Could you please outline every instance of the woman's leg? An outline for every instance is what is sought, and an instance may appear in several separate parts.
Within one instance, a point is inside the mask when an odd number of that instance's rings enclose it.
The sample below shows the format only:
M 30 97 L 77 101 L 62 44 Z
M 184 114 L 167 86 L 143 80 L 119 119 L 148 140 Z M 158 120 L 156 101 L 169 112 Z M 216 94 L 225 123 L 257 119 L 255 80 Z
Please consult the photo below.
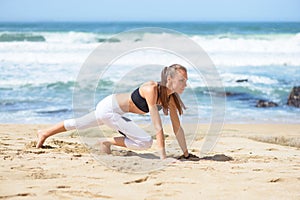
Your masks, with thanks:
M 100 151 L 104 153 L 110 154 L 111 152 L 111 145 L 113 145 L 117 146 L 126 147 L 124 140 L 125 140 L 125 137 L 121 136 L 122 137 L 105 138 L 101 140 L 99 140 L 100 147 Z
M 128 118 L 121 116 L 116 113 L 115 113 L 113 118 L 114 120 L 107 122 L 106 125 L 107 125 L 119 132 L 124 136 L 107 139 L 100 141 L 101 149 L 103 152 L 110 153 L 110 146 L 113 145 L 124 147 L 134 150 L 142 150 L 149 149 L 152 145 L 153 142 L 152 137 L 136 124 Z
M 36 148 L 41 148 L 43 145 L 46 139 L 51 136 L 56 134 L 71 130 L 75 130 L 76 129 L 80 130 L 91 127 L 95 127 L 95 126 L 99 125 L 100 122 L 98 122 L 95 116 L 95 112 L 92 112 L 88 114 L 76 119 L 72 119 L 66 120 L 55 125 L 46 130 L 38 130 L 38 140 L 36 146 Z
M 47 138 L 58 133 L 65 132 L 66 130 L 64 124 L 64 122 L 61 122 L 48 129 L 44 131 L 40 130 L 38 130 L 38 140 L 36 146 L 36 148 L 40 148 L 44 145 L 43 144 Z

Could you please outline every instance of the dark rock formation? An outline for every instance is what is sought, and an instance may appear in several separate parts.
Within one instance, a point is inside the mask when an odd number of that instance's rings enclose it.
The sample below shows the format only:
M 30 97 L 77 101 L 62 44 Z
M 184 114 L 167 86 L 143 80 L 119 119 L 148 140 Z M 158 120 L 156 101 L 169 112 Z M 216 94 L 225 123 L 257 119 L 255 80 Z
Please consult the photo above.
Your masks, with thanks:
M 239 79 L 235 81 L 239 83 L 242 82 L 248 82 L 248 79 Z
M 256 104 L 256 107 L 277 107 L 278 105 L 279 104 L 270 101 L 262 100 L 258 100 Z
M 300 86 L 296 86 L 298 87 L 293 87 L 292 91 L 291 91 L 289 96 L 288 98 L 287 105 L 292 106 L 299 108 L 300 108 Z

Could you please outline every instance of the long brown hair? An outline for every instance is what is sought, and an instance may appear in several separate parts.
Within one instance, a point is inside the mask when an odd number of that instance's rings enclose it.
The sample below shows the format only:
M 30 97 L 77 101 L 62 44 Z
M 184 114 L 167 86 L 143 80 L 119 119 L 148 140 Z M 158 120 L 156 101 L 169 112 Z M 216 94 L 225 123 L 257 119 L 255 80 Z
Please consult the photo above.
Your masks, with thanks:
M 187 69 L 184 67 L 178 64 L 174 64 L 168 67 L 164 67 L 164 68 L 161 73 L 160 92 L 160 99 L 163 109 L 164 114 L 167 115 L 168 115 L 169 105 L 170 99 L 174 98 L 173 99 L 174 101 L 177 109 L 180 115 L 183 113 L 183 109 L 187 109 L 186 108 L 180 97 L 176 92 L 170 95 L 170 97 L 168 96 L 167 91 L 167 80 L 168 76 L 169 76 L 173 78 L 177 72 L 178 70 L 182 70 L 186 72 L 187 72 Z

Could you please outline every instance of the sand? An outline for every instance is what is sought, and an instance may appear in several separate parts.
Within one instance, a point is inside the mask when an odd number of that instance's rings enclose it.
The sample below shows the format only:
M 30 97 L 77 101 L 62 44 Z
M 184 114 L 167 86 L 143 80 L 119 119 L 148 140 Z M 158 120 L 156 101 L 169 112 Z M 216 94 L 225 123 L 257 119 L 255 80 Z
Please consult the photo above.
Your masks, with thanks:
M 168 152 L 169 156 L 168 162 L 160 162 L 154 148 L 148 151 L 140 152 L 129 151 L 122 148 L 115 148 L 112 156 L 100 155 L 83 145 L 82 140 L 75 132 L 57 135 L 47 140 L 43 149 L 35 149 L 36 131 L 50 125 L 36 125 L 2 124 L 0 128 L 0 199 L 151 199 L 285 199 L 300 199 L 300 125 L 286 124 L 228 124 L 223 127 L 221 136 L 210 154 L 195 160 L 176 160 L 175 157 L 180 156 L 180 151 L 175 147 L 172 136 L 167 137 Z M 193 154 L 199 155 L 203 137 L 196 137 L 189 149 Z M 200 125 L 200 129 L 206 130 L 208 125 Z M 104 162 L 98 161 L 102 158 Z

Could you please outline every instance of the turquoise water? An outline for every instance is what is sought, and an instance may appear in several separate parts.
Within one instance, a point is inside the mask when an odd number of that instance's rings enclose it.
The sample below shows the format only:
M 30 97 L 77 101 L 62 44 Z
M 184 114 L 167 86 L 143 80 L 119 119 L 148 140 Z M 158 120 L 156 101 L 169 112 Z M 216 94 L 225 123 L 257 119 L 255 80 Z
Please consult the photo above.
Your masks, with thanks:
M 225 123 L 253 123 L 257 122 L 284 123 L 300 123 L 300 110 L 286 105 L 288 95 L 293 86 L 300 86 L 300 23 L 212 23 L 191 23 L 187 22 L 175 23 L 133 23 L 129 22 L 115 23 L 52 23 L 0 23 L 0 123 L 54 123 L 73 116 L 72 95 L 77 76 L 82 65 L 92 51 L 103 42 L 116 43 L 124 43 L 129 41 L 123 41 L 113 36 L 118 33 L 136 28 L 151 27 L 158 27 L 171 29 L 183 33 L 202 47 L 210 57 L 219 73 L 226 91 L 232 94 L 226 98 Z M 188 118 L 200 119 L 200 122 L 206 123 L 210 121 L 211 103 L 210 94 L 206 89 L 206 85 L 199 81 L 199 84 L 194 84 L 186 90 L 182 97 L 189 109 L 185 112 Z M 150 54 L 142 58 L 137 57 L 122 63 L 117 73 L 122 74 L 122 70 L 131 65 L 137 65 L 155 59 L 163 64 L 166 59 L 162 56 Z M 99 82 L 99 88 L 94 96 L 98 100 L 107 95 L 111 88 L 116 87 L 116 80 L 113 76 Z M 278 103 L 279 107 L 271 108 L 256 108 L 255 104 L 260 98 Z M 200 101 L 195 105 L 190 96 L 194 93 Z M 189 74 L 193 83 L 197 82 L 197 74 Z M 134 42 L 141 40 L 149 35 L 145 34 L 137 37 Z M 196 106 L 200 112 L 194 112 Z M 243 79 L 248 81 L 236 82 Z

